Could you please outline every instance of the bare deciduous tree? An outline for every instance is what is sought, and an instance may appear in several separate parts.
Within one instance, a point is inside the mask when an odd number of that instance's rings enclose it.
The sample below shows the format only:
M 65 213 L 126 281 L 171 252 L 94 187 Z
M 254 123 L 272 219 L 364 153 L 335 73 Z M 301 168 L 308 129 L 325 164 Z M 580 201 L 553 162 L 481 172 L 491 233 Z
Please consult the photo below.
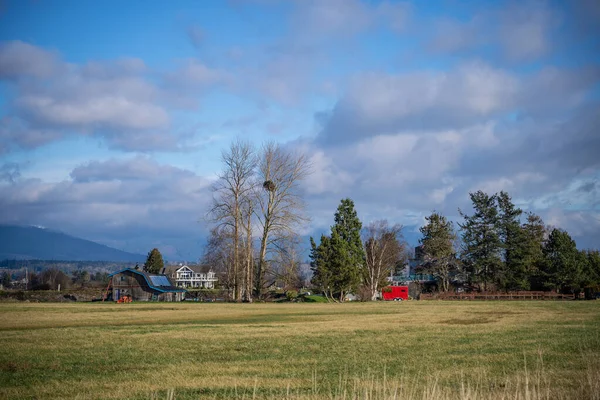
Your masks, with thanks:
M 387 278 L 395 268 L 397 264 L 403 261 L 406 257 L 406 245 L 402 239 L 402 225 L 397 224 L 392 226 L 389 225 L 387 220 L 381 220 L 370 223 L 364 230 L 364 241 L 366 260 L 364 271 L 364 281 L 365 285 L 368 290 L 371 300 L 375 300 L 379 292 L 384 285 Z
M 234 287 L 233 254 L 233 236 L 229 227 L 225 226 L 220 227 L 218 226 L 211 229 L 202 259 L 202 263 L 210 265 L 218 276 L 220 284 L 229 291 L 232 291 Z
M 272 262 L 271 274 L 274 282 L 287 290 L 302 288 L 302 280 L 300 268 L 301 263 L 298 238 L 296 237 L 280 242 L 274 254 Z
M 225 167 L 218 180 L 213 187 L 213 205 L 209 213 L 210 219 L 217 223 L 217 228 L 221 229 L 226 228 L 231 233 L 233 258 L 232 263 L 233 293 L 233 299 L 238 301 L 242 300 L 243 287 L 246 282 L 244 278 L 244 265 L 240 256 L 241 242 L 240 238 L 247 219 L 246 213 L 250 207 L 243 207 L 250 203 L 253 186 L 253 177 L 255 172 L 256 160 L 254 148 L 250 143 L 237 140 L 231 144 L 229 150 L 222 152 L 222 161 Z
M 243 229 L 245 233 L 245 239 L 243 244 L 244 252 L 244 290 L 243 295 L 244 301 L 252 302 L 252 293 L 253 287 L 252 283 L 253 279 L 254 254 L 253 243 L 253 232 L 252 219 L 254 208 L 253 198 L 249 197 L 244 201 L 243 208 L 244 220 Z
M 296 154 L 288 151 L 274 143 L 267 143 L 263 147 L 258 164 L 258 185 L 256 185 L 256 193 L 257 207 L 255 212 L 261 229 L 260 244 L 254 285 L 256 297 L 262 296 L 265 283 L 265 276 L 268 271 L 267 260 L 267 253 L 278 248 L 278 244 L 295 236 L 299 225 L 309 220 L 304 215 L 305 204 L 300 191 L 300 183 L 310 172 L 310 165 L 307 157 L 301 154 Z

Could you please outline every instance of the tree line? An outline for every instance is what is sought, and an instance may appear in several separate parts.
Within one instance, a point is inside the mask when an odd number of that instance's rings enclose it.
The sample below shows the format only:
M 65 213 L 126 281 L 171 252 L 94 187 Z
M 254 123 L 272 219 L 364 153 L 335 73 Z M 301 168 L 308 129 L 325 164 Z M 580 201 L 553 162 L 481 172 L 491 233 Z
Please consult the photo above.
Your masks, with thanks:
M 462 220 L 457 227 L 443 215 L 435 211 L 425 218 L 426 222 L 421 231 L 417 272 L 433 276 L 438 291 L 447 292 L 458 286 L 468 290 L 487 291 L 555 290 L 564 293 L 578 294 L 582 291 L 600 292 L 600 253 L 596 250 L 578 250 L 575 242 L 566 231 L 546 226 L 539 216 L 531 212 L 525 213 L 514 204 L 509 194 L 503 191 L 492 195 L 479 191 L 470 194 L 473 210 L 472 215 L 459 210 Z M 378 221 L 363 229 L 351 199 L 343 199 L 336 212 L 330 235 L 322 235 L 319 244 L 311 237 L 311 268 L 313 272 L 312 284 L 331 300 L 342 301 L 348 293 L 358 293 L 364 299 L 374 299 L 391 274 L 406 265 L 406 245 L 402 238 L 400 225 L 390 226 L 387 221 Z
M 210 265 L 221 273 L 220 284 L 229 291 L 234 301 L 251 301 L 264 298 L 271 286 L 300 287 L 304 278 L 300 271 L 299 229 L 308 221 L 300 183 L 309 176 L 311 167 L 307 157 L 272 142 L 265 143 L 260 148 L 238 139 L 222 152 L 223 169 L 212 188 L 213 200 L 206 217 L 211 227 L 202 262 Z M 473 210 L 471 214 L 458 210 L 462 220 L 456 225 L 440 212 L 433 211 L 421 228 L 419 273 L 432 275 L 438 291 L 450 291 L 459 284 L 467 289 L 480 291 L 551 290 L 573 293 L 600 285 L 600 256 L 597 250 L 578 250 L 574 241 L 566 231 L 546 226 L 539 216 L 519 209 L 506 192 L 490 194 L 479 191 L 470 194 Z M 342 301 L 350 292 L 364 299 L 375 299 L 392 274 L 406 266 L 409 248 L 403 238 L 401 225 L 390 223 L 386 220 L 372 222 L 364 228 L 350 199 L 343 199 L 335 213 L 330 235 L 321 235 L 319 243 L 310 237 L 310 268 L 312 272 L 311 284 L 331 300 Z

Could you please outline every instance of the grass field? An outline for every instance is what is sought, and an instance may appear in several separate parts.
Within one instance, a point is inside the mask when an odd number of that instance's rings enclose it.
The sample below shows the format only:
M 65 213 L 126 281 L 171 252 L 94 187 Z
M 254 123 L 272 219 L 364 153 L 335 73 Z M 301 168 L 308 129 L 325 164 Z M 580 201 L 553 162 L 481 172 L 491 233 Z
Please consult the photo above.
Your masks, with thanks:
M 207 304 L 197 303 L 105 304 L 101 303 L 67 304 L 0 303 L 0 398 L 179 399 L 213 398 L 392 399 L 500 398 L 557 399 L 600 399 L 600 302 L 421 302 L 394 303 L 318 304 Z

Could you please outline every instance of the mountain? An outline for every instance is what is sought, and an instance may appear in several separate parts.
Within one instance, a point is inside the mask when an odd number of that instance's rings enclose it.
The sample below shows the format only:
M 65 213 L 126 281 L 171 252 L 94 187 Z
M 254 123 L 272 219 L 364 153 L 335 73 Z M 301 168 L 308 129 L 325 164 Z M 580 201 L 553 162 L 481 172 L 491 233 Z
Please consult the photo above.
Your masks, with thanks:
M 28 259 L 78 261 L 103 261 L 126 262 L 144 262 L 146 257 L 139 254 L 129 253 L 90 241 L 74 237 L 63 233 L 37 227 L 32 227 L 0 225 L 0 260 L 7 259 Z

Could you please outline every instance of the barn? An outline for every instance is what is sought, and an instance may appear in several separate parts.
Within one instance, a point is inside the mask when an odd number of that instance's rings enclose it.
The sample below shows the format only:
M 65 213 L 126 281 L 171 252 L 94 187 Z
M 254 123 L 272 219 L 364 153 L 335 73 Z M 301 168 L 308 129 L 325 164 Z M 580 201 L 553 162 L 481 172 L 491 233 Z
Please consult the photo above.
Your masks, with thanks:
M 137 269 L 126 268 L 110 275 L 110 280 L 108 288 L 109 297 L 112 293 L 112 300 L 117 301 L 125 296 L 129 296 L 134 301 L 179 301 L 183 300 L 186 290 L 172 285 L 167 276 L 155 274 L 150 274 Z

